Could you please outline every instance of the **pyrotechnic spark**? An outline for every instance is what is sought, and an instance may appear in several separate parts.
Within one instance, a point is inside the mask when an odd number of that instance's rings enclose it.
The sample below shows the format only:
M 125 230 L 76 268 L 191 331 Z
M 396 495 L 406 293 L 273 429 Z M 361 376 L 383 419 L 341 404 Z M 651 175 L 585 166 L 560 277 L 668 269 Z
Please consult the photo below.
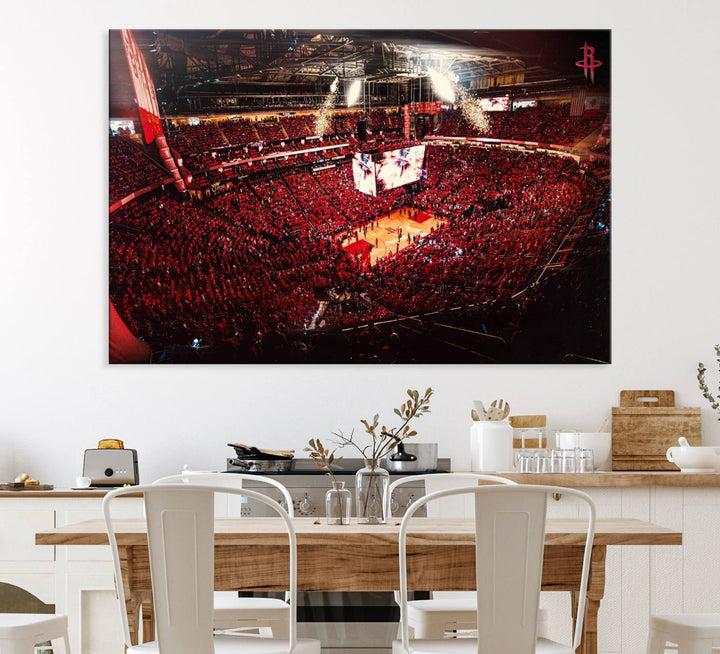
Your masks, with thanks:
M 484 133 L 488 131 L 490 127 L 488 114 L 482 108 L 478 99 L 470 96 L 463 86 L 456 85 L 457 93 L 460 99 L 460 107 L 462 114 L 466 121 L 475 127 L 480 134 Z
M 332 119 L 331 112 L 334 107 L 337 97 L 338 79 L 337 76 L 332 84 L 329 92 L 316 116 L 315 127 L 315 135 L 321 137 L 322 137 L 329 132 L 332 125 Z

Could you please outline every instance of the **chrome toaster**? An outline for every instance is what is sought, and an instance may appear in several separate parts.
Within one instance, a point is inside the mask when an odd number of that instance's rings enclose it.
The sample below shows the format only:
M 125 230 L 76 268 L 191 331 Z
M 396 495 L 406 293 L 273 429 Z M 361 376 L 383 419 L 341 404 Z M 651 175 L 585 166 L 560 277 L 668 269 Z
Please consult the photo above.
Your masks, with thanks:
M 86 449 L 84 455 L 83 476 L 91 478 L 91 486 L 122 486 L 126 484 L 137 485 L 139 481 L 137 451 L 133 449 Z

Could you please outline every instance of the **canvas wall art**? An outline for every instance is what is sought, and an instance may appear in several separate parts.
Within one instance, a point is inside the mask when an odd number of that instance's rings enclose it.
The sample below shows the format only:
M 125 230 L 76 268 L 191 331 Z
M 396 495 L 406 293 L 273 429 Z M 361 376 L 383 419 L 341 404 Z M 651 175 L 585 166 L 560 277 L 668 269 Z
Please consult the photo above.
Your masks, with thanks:
M 608 363 L 610 359 L 611 54 L 609 30 L 421 30 L 156 30 L 111 30 L 109 121 L 109 357 L 110 363 L 221 364 L 404 363 Z

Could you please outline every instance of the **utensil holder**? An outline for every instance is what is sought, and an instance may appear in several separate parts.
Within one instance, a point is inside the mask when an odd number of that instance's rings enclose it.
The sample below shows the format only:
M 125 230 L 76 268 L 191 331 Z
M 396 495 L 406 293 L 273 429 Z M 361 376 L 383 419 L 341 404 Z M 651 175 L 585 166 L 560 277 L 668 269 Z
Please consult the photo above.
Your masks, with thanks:
M 471 454 L 470 467 L 471 471 L 485 471 L 508 472 L 513 470 L 513 430 L 508 421 L 477 421 L 470 427 L 470 446 Z

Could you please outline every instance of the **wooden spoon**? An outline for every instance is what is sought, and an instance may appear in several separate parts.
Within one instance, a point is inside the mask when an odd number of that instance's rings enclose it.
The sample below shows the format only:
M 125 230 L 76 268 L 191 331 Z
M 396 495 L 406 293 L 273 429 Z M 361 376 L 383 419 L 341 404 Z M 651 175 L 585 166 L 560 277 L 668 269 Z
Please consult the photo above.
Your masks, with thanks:
M 510 405 L 500 398 L 499 402 L 495 399 L 487 410 L 487 418 L 490 420 L 500 421 L 505 419 L 510 413 Z
M 481 416 L 481 419 L 487 419 L 486 416 L 486 410 L 482 401 L 478 400 L 474 400 L 473 403 L 475 409 L 479 416 Z

